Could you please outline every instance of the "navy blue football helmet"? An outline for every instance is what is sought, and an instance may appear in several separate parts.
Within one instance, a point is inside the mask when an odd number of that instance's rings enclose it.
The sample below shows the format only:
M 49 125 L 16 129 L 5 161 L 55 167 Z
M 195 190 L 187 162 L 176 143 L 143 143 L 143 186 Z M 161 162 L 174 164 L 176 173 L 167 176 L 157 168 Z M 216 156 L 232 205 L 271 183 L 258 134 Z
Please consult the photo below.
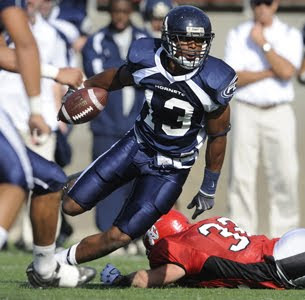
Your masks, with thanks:
M 193 6 L 183 5 L 184 6 L 179 6 L 171 10 L 164 19 L 162 31 L 162 44 L 168 56 L 184 68 L 190 70 L 194 69 L 202 65 L 206 59 L 210 49 L 212 40 L 214 36 L 209 18 L 202 10 Z M 202 44 L 201 51 L 191 50 L 182 50 L 179 45 L 181 41 L 183 42 L 189 40 L 193 40 Z M 192 59 L 188 59 L 187 57 L 192 57 Z M 179 53 L 179 56 L 176 54 Z

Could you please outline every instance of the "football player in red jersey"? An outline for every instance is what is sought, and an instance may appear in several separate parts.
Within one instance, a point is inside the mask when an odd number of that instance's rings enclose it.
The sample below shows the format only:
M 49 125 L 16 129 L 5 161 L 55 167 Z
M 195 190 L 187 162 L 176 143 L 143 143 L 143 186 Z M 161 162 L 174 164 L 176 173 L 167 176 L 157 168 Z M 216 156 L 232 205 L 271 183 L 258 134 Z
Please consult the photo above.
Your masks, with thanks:
M 183 214 L 172 209 L 168 214 L 161 217 L 145 234 L 144 240 L 151 269 L 138 271 L 125 276 L 121 275 L 119 270 L 109 264 L 104 269 L 101 274 L 102 281 L 107 285 L 123 286 L 148 287 L 162 286 L 175 282 L 179 285 L 197 287 L 223 287 L 236 288 L 242 286 L 253 288 L 267 288 L 276 289 L 301 288 L 305 287 L 305 253 L 304 249 L 305 229 L 298 229 L 290 231 L 280 238 L 270 239 L 263 235 L 250 235 L 239 227 L 231 220 L 225 217 L 214 217 L 200 221 L 191 225 Z

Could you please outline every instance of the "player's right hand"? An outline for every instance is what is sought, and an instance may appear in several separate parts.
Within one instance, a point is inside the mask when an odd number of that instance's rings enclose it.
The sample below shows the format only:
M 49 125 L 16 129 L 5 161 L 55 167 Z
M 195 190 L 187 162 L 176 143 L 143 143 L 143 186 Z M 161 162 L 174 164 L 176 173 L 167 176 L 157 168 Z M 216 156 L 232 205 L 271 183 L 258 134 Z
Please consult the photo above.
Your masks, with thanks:
M 38 145 L 45 143 L 51 131 L 49 127 L 46 123 L 42 115 L 38 114 L 31 114 L 28 122 L 32 138 L 33 144 Z
M 194 219 L 199 215 L 205 211 L 211 209 L 214 205 L 214 195 L 210 195 L 206 194 L 200 190 L 190 203 L 189 203 L 187 207 L 188 209 L 192 209 L 195 205 L 196 208 L 194 213 L 192 217 L 192 219 Z
M 102 282 L 106 285 L 113 285 L 114 281 L 119 277 L 121 276 L 121 274 L 119 270 L 114 266 L 111 264 L 107 264 L 100 274 L 100 278 Z
M 60 68 L 58 74 L 55 79 L 59 83 L 68 85 L 76 89 L 78 87 L 82 84 L 83 80 L 83 74 L 80 68 L 64 67 L 66 68 Z

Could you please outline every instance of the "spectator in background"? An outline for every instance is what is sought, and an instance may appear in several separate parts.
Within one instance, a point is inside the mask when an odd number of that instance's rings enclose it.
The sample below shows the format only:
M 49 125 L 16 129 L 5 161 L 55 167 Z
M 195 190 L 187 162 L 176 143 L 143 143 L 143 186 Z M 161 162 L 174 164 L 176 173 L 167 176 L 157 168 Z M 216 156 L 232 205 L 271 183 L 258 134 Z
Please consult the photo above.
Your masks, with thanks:
M 150 33 L 152 37 L 159 38 L 161 37 L 161 31 L 163 22 L 163 18 L 166 16 L 169 11 L 169 10 L 173 8 L 173 1 L 171 0 L 145 0 L 140 3 L 140 10 L 142 14 L 146 29 Z
M 251 0 L 251 6 L 254 16 L 253 20 L 248 21 L 231 30 L 228 34 L 225 55 L 226 62 L 234 68 L 238 75 L 235 109 L 233 115 L 233 120 L 231 170 L 229 186 L 229 201 L 231 212 L 231 217 L 239 223 L 241 227 L 246 228 L 253 234 L 257 233 L 258 217 L 258 211 L 256 197 L 256 180 L 259 157 L 261 153 L 267 179 L 270 203 L 270 230 L 271 236 L 279 236 L 290 229 L 297 227 L 299 222 L 298 197 L 298 167 L 296 145 L 296 124 L 294 112 L 290 104 L 294 97 L 292 78 L 300 66 L 302 55 L 302 41 L 300 32 L 284 23 L 275 16 L 280 0 Z
M 54 26 L 62 38 L 65 42 L 67 47 L 67 57 L 69 66 L 74 67 L 78 66 L 75 49 L 73 47 L 74 43 L 77 43 L 78 38 L 81 38 L 81 34 L 77 26 L 71 22 L 67 20 L 59 18 L 59 14 L 60 8 L 57 1 L 53 0 L 51 1 L 47 0 L 43 0 L 42 4 L 40 7 L 40 12 L 43 18 L 44 18 L 53 26 Z
M 62 95 L 61 90 L 62 86 L 50 79 L 45 78 L 41 80 L 42 115 L 45 120 L 50 132 L 46 134 L 40 139 L 38 144 L 33 140 L 29 129 L 28 122 L 30 115 L 30 110 L 20 74 L 3 71 L 0 74 L 0 80 L 2 83 L 0 87 L 0 106 L 7 112 L 24 141 L 26 146 L 46 159 L 51 161 L 55 161 L 56 137 L 56 131 L 58 130 L 57 113 L 61 100 Z M 26 5 L 27 13 L 31 28 L 39 49 L 40 59 L 41 63 L 50 63 L 54 66 L 59 67 L 67 67 L 66 52 L 66 47 L 64 42 L 57 33 L 55 29 L 42 18 L 38 11 L 43 0 L 27 0 Z M 27 209 L 23 216 L 22 229 L 22 234 L 21 238 L 16 245 L 20 248 L 28 250 L 32 250 L 33 244 L 32 228 Z M 10 102 L 5 100 L 10 98 Z
M 51 19 L 55 19 L 64 20 L 73 24 L 78 30 L 80 35 L 79 38 L 74 41 L 73 46 L 76 52 L 80 52 L 84 44 L 86 43 L 87 37 L 89 34 L 93 33 L 92 23 L 90 19 L 87 15 L 87 0 L 63 0 L 58 2 L 59 3 L 52 12 Z
M 130 1 L 126 0 L 111 0 L 109 4 L 109 10 L 111 17 L 111 23 L 106 27 L 101 29 L 89 38 L 82 51 L 85 76 L 90 77 L 101 72 L 105 69 L 121 66 L 125 61 L 130 44 L 135 40 L 147 36 L 147 33 L 131 24 L 130 20 L 130 16 L 132 12 L 132 5 Z M 135 121 L 143 105 L 144 91 L 133 87 L 125 87 L 124 89 L 112 92 L 109 95 L 108 103 L 104 111 L 91 122 L 90 126 L 93 136 L 92 160 L 94 160 L 111 147 L 116 142 L 125 135 L 126 132 L 133 127 Z M 99 203 L 96 208 L 96 224 L 100 230 L 105 231 L 111 226 L 113 221 L 119 212 L 124 202 L 131 190 L 133 184 L 127 184 Z
M 305 84 L 305 24 L 302 31 L 303 39 L 303 59 L 301 67 L 299 70 L 298 75 L 298 80 L 301 84 Z

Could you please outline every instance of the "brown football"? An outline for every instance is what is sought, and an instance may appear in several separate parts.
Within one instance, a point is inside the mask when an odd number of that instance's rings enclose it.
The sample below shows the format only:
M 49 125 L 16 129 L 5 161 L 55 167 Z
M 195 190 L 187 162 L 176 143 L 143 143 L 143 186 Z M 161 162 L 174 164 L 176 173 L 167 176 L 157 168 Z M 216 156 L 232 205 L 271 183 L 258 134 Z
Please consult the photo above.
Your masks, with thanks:
M 75 91 L 75 92 L 68 96 L 66 101 L 62 105 L 58 113 L 58 120 L 66 123 L 73 124 L 81 124 L 90 121 L 100 113 L 104 108 L 107 102 L 108 93 L 105 89 L 99 88 L 83 88 Z

